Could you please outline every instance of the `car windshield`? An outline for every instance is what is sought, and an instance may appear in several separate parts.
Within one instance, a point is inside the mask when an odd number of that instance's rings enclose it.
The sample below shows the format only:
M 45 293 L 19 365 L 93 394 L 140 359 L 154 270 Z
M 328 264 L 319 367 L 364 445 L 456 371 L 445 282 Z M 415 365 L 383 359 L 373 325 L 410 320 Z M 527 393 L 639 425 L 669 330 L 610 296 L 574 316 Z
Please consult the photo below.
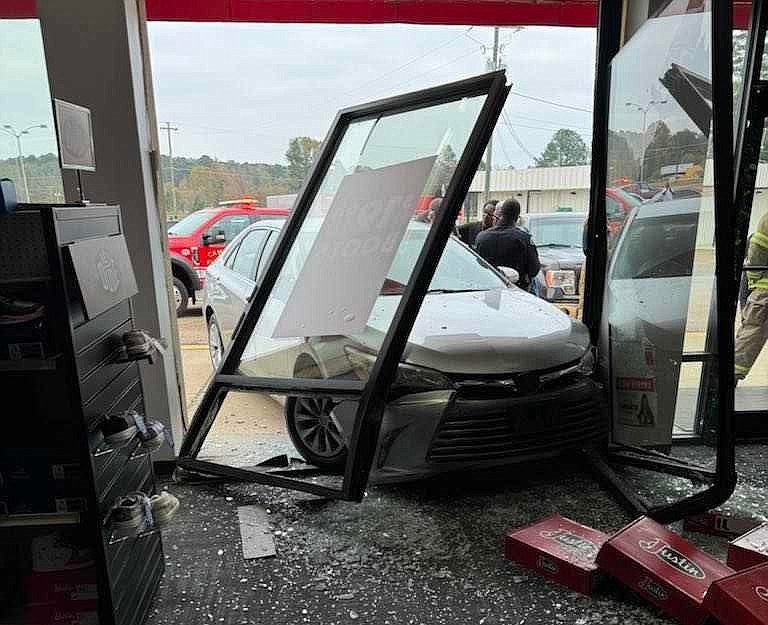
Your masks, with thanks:
M 208 210 L 199 210 L 189 215 L 168 229 L 168 233 L 172 235 L 183 236 L 187 236 L 191 234 L 207 221 L 211 217 L 212 211 Z
M 481 291 L 507 287 L 506 283 L 487 262 L 469 250 L 456 239 L 450 238 L 447 244 L 432 280 L 429 291 L 435 293 L 471 291 Z M 402 295 L 418 255 L 424 247 L 424 240 L 430 228 L 411 226 L 402 240 L 381 290 L 380 295 Z M 289 269 L 289 278 L 276 288 L 275 296 L 285 302 L 289 293 L 283 291 L 298 275 L 298 270 L 308 255 L 315 238 L 314 233 L 306 231 L 301 233 L 294 244 L 294 249 L 302 252 L 290 256 L 287 262 L 291 265 Z
M 448 241 L 430 285 L 430 292 L 451 292 L 489 290 L 506 286 L 504 282 L 486 261 L 468 250 L 456 240 L 452 238 Z M 429 230 L 425 229 L 409 230 L 400 245 L 382 289 L 382 295 L 402 294 L 418 255 L 424 247 L 424 240 Z
M 537 247 L 582 247 L 583 219 L 571 218 L 549 218 L 531 219 L 528 225 L 534 242 Z
M 698 214 L 694 213 L 689 214 L 635 219 L 631 224 L 620 245 L 615 262 L 612 278 L 619 279 L 670 278 L 691 276 L 695 250 Z

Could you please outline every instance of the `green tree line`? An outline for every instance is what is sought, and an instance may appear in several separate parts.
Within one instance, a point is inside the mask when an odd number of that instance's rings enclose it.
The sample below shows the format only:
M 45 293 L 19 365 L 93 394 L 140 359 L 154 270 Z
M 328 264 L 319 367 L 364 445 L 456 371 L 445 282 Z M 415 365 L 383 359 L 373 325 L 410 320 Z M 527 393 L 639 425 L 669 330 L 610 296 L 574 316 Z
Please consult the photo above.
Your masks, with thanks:
M 179 156 L 173 158 L 173 163 L 166 154 L 160 158 L 162 200 L 169 217 L 180 217 L 204 207 L 213 206 L 222 201 L 248 197 L 264 202 L 267 195 L 289 194 L 297 192 L 312 163 L 320 144 L 317 140 L 306 137 L 297 137 L 291 140 L 286 156 L 287 164 L 275 163 L 257 163 L 216 160 L 206 155 L 195 158 Z M 32 202 L 59 203 L 64 201 L 58 157 L 53 153 L 37 156 L 25 156 L 23 161 Z M 0 178 L 10 178 L 15 182 L 20 202 L 26 200 L 17 158 L 0 159 Z M 83 173 L 83 182 L 87 193 L 88 173 Z M 174 190 L 176 197 L 176 212 L 172 211 Z M 173 186 L 170 178 L 173 171 Z

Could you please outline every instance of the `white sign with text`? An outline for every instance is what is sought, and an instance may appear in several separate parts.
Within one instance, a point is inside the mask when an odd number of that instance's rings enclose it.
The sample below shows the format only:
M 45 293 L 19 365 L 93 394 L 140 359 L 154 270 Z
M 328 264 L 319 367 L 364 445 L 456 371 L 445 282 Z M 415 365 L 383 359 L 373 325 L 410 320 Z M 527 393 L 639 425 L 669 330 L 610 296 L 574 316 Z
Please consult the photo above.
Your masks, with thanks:
M 405 232 L 418 204 L 435 161 L 433 156 L 375 169 L 360 171 L 344 177 L 297 279 L 273 334 L 277 338 L 359 334 L 363 331 Z

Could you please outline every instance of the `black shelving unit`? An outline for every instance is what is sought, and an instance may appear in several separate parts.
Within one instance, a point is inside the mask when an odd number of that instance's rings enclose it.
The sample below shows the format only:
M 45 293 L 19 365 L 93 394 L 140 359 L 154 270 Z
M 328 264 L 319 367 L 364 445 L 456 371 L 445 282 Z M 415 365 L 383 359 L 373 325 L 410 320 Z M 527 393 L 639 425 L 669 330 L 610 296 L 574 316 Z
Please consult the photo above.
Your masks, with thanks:
M 0 581 L 0 622 L 35 623 L 47 620 L 45 606 L 30 606 L 29 594 L 47 596 L 39 587 L 48 578 L 33 566 L 32 546 L 48 534 L 74 542 L 92 555 L 95 590 L 92 602 L 78 604 L 98 612 L 99 625 L 139 625 L 145 618 L 165 566 L 161 535 L 156 529 L 119 535 L 108 521 L 115 499 L 138 490 L 150 495 L 156 491 L 151 457 L 137 437 L 115 446 L 106 445 L 98 427 L 105 416 L 128 410 L 144 412 L 140 365 L 121 357 L 120 336 L 134 327 L 133 304 L 120 287 L 120 280 L 133 282 L 132 268 L 109 255 L 116 238 L 124 237 L 120 207 L 102 205 L 74 206 L 26 205 L 14 214 L 0 217 L 0 295 L 44 303 L 45 315 L 35 332 L 41 354 L 17 359 L 0 359 L 3 434 L 0 447 Z M 88 314 L 83 276 L 77 276 L 70 246 L 85 242 L 105 245 L 95 275 L 104 274 L 101 310 Z M 84 575 L 73 567 L 73 579 Z

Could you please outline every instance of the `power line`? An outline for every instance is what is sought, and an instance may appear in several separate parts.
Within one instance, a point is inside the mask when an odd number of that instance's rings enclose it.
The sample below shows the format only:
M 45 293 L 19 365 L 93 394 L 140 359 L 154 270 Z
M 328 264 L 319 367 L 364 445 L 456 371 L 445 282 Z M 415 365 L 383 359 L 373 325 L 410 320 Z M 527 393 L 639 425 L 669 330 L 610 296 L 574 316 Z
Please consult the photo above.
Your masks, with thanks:
M 416 62 L 453 43 L 470 32 L 475 27 L 469 27 L 450 39 L 401 65 L 378 76 L 362 83 L 358 85 L 353 89 L 349 91 L 341 93 L 329 101 L 333 101 L 342 96 L 358 92 L 361 88 L 380 81 L 382 79 L 395 74 Z
M 568 128 L 587 131 L 591 132 L 591 127 L 571 125 L 567 124 L 563 124 L 559 122 L 541 119 L 527 116 L 517 113 L 510 113 L 511 116 L 522 119 L 552 125 L 556 127 L 555 129 L 564 128 Z
M 412 82 L 422 77 L 433 73 L 445 67 L 477 53 L 482 50 L 475 48 L 470 51 L 446 62 L 440 65 L 434 67 L 420 74 L 418 74 L 404 81 L 386 88 L 386 91 L 391 92 L 391 90 Z M 385 90 L 382 90 L 374 93 L 380 93 Z
M 512 160 L 509 155 L 506 148 L 502 135 L 498 132 L 497 136 L 499 144 L 501 148 L 502 152 L 507 160 L 508 165 L 512 165 Z
M 535 163 L 537 159 L 525 146 L 510 122 L 508 117 L 505 111 L 502 111 L 502 119 L 504 122 L 513 139 L 520 149 Z
M 510 91 L 511 94 L 522 98 L 562 108 L 591 114 L 593 112 L 591 109 L 570 105 L 564 104 L 536 96 L 534 96 L 516 91 Z

